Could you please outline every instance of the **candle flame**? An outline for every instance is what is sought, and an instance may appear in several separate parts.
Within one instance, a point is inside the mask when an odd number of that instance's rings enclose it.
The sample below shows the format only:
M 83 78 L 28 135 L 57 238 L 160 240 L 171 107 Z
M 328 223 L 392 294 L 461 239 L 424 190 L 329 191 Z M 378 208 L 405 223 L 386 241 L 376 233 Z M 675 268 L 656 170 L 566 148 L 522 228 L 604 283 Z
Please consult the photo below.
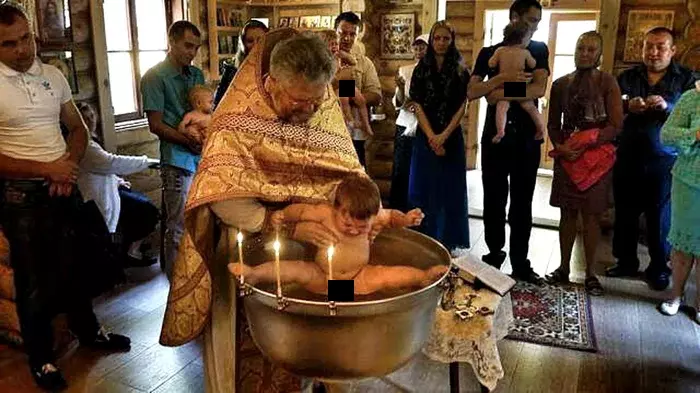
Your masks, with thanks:
M 281 247 L 279 240 L 275 240 L 275 242 L 273 244 L 273 248 L 275 252 L 279 252 Z
M 334 246 L 330 246 L 327 251 L 328 257 L 329 259 L 333 257 L 335 249 Z
M 239 233 L 238 231 L 237 238 L 238 243 L 242 243 L 243 239 L 243 235 L 240 231 Z

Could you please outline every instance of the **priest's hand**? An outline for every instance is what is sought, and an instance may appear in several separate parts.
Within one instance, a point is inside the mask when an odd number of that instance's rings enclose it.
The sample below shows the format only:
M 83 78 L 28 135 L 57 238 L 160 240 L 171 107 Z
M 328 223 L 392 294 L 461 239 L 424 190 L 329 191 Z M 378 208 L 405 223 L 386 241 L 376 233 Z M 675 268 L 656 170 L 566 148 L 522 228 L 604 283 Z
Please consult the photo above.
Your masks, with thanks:
M 307 221 L 305 222 L 299 222 L 296 226 L 292 238 L 295 240 L 312 244 L 320 248 L 326 248 L 338 242 L 336 235 L 331 230 L 321 223 Z
M 647 109 L 647 105 L 646 100 L 641 97 L 633 97 L 629 102 L 629 112 L 636 114 L 638 114 L 642 113 Z

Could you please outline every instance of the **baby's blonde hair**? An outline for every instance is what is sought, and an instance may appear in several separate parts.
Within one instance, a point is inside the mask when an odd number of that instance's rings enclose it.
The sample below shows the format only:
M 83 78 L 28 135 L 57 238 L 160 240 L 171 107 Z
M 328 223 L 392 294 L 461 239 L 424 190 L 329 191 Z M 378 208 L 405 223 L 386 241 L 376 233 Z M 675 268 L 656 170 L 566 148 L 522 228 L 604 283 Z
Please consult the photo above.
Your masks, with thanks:
M 212 95 L 214 94 L 212 89 L 204 85 L 194 85 L 196 86 L 192 87 L 188 93 L 188 99 L 191 105 L 194 107 L 196 106 L 196 101 L 199 95 L 202 94 L 207 94 Z
M 337 42 L 338 40 L 338 35 L 336 31 L 331 29 L 323 29 L 325 30 L 318 31 L 317 34 L 328 44 L 332 42 Z

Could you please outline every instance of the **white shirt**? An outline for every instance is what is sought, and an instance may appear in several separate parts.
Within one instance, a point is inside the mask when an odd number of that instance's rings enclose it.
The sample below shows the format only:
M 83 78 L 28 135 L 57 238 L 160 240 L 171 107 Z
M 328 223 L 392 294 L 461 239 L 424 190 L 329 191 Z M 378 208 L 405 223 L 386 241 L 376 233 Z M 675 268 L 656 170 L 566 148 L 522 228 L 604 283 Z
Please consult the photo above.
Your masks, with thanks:
M 37 59 L 28 71 L 21 73 L 0 62 L 0 154 L 19 159 L 48 162 L 58 159 L 66 152 L 66 144 L 60 129 L 60 118 L 61 106 L 72 99 L 70 86 L 60 71 L 51 65 L 43 64 Z
M 400 108 L 399 114 L 394 124 L 405 127 L 404 136 L 415 136 L 418 124 L 417 118 L 414 113 Z M 410 101 L 410 90 L 412 75 L 417 64 L 410 65 L 399 67 L 399 74 L 406 81 L 404 90 L 405 102 L 403 103 Z M 394 96 L 393 101 L 394 106 L 397 106 L 396 96 Z
M 148 156 L 131 156 L 117 155 L 106 151 L 96 142 L 90 141 L 87 146 L 83 157 L 80 163 L 80 170 L 77 182 L 78 187 L 85 201 L 94 200 L 104 219 L 110 234 L 116 231 L 119 219 L 121 205 L 118 190 L 121 179 L 116 175 L 127 175 L 147 169 L 149 165 Z

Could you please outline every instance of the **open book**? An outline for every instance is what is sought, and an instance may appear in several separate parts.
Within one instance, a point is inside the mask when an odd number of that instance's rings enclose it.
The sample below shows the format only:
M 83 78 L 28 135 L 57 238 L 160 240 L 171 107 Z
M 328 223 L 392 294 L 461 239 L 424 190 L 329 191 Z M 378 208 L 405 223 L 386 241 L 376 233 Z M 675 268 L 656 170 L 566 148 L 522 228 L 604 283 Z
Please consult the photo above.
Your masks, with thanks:
M 454 260 L 451 262 L 460 269 L 458 275 L 467 281 L 474 282 L 474 278 L 478 279 L 486 286 L 503 296 L 515 285 L 516 281 L 496 268 L 481 261 L 472 256 L 468 255 Z

